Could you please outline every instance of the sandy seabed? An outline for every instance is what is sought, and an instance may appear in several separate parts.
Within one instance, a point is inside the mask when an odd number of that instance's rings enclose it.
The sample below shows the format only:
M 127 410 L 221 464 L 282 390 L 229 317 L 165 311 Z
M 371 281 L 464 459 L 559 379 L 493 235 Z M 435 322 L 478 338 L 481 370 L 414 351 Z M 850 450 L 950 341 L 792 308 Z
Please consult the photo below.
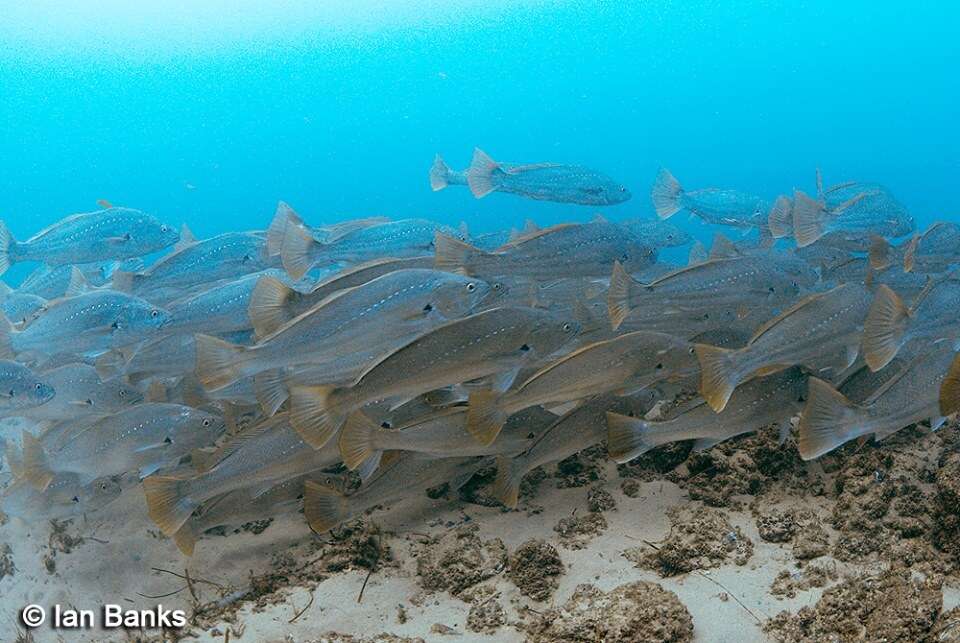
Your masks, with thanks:
M 851 444 L 815 462 L 801 462 L 791 438 L 781 446 L 774 430 L 737 438 L 697 454 L 685 442 L 658 449 L 625 466 L 607 460 L 602 445 L 529 474 L 524 483 L 518 510 L 506 512 L 485 494 L 493 471 L 481 472 L 458 492 L 445 488 L 374 511 L 328 534 L 314 535 L 298 513 L 205 535 L 189 560 L 152 527 L 137 487 L 94 518 L 32 525 L 11 517 L 0 528 L 0 640 L 32 640 L 367 641 L 960 641 L 958 575 L 960 552 L 960 428 L 952 422 L 934 434 L 922 427 L 905 429 L 882 443 Z M 27 634 L 18 622 L 18 611 L 27 603 L 93 608 L 107 602 L 145 610 L 158 604 L 187 611 L 191 623 L 180 631 L 53 631 L 42 627 Z

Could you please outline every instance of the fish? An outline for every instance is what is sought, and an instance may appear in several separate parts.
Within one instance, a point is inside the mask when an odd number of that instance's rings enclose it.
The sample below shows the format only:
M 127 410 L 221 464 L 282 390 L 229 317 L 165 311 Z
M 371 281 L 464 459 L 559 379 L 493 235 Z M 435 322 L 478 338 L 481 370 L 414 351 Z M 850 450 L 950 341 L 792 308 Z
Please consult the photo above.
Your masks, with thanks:
M 795 191 L 793 202 L 793 234 L 799 247 L 805 247 L 821 239 L 826 243 L 854 250 L 867 250 L 872 235 L 891 238 L 906 236 L 916 228 L 913 219 L 903 206 L 881 185 L 855 183 L 827 192 L 821 200 L 813 199 L 801 191 Z
M 81 272 L 76 266 L 67 265 L 53 267 L 42 266 L 30 273 L 17 290 L 19 294 L 37 296 L 47 300 L 79 295 L 87 289 L 86 281 Z
M 440 326 L 418 337 L 387 355 L 371 366 L 350 386 L 336 387 L 323 385 L 294 387 L 290 392 L 290 421 L 306 440 L 317 448 L 322 447 L 342 425 L 348 414 L 371 402 L 391 398 L 410 399 L 420 394 L 449 385 L 490 376 L 496 376 L 495 388 L 503 390 L 511 383 L 521 368 L 536 359 L 544 359 L 575 339 L 580 330 L 579 322 L 536 309 L 504 307 L 490 309 Z
M 894 290 L 883 284 L 878 287 L 865 322 L 862 342 L 864 358 L 871 369 L 875 371 L 882 369 L 895 357 L 902 346 L 911 340 L 924 339 L 935 345 L 945 342 L 955 350 L 960 349 L 960 322 L 957 318 L 957 311 L 960 306 L 960 281 L 946 279 L 929 282 L 927 286 L 908 307 Z
M 708 188 L 687 192 L 667 169 L 663 168 L 658 173 L 651 194 L 656 214 L 662 219 L 666 219 L 685 209 L 707 223 L 753 229 L 767 228 L 766 214 L 769 208 L 768 202 L 761 198 L 736 190 Z
M 524 476 L 539 466 L 558 461 L 602 442 L 605 437 L 605 414 L 610 410 L 625 414 L 631 412 L 642 414 L 650 409 L 643 400 L 605 395 L 591 399 L 564 414 L 545 430 L 530 448 L 522 454 L 512 457 L 500 455 L 497 459 L 497 474 L 490 494 L 511 510 L 518 505 L 520 485 Z
M 435 192 L 442 190 L 451 185 L 468 185 L 467 176 L 465 171 L 453 171 L 444 161 L 440 154 L 437 154 L 429 171 L 429 179 L 431 190 Z
M 39 296 L 23 292 L 10 291 L 3 295 L 0 304 L 0 312 L 12 323 L 19 328 L 24 327 L 38 315 L 47 305 L 47 300 Z
M 386 451 L 410 451 L 438 457 L 452 457 L 487 456 L 501 454 L 516 454 L 526 450 L 532 441 L 557 416 L 545 410 L 535 409 L 510 415 L 496 440 L 486 444 L 479 443 L 467 429 L 467 407 L 454 406 L 395 428 L 388 428 L 377 424 L 362 411 L 355 412 L 347 418 L 338 441 L 342 461 L 352 471 Z
M 194 477 L 187 478 L 163 475 L 152 475 L 142 480 L 149 516 L 165 535 L 173 537 L 201 504 L 217 496 L 248 487 L 271 487 L 285 480 L 335 465 L 339 462 L 339 452 L 335 444 L 325 449 L 316 450 L 306 444 L 290 426 L 285 417 L 275 416 L 257 426 L 246 430 L 230 440 L 210 457 L 213 464 Z
M 63 298 L 50 302 L 32 322 L 21 330 L 16 330 L 6 319 L 0 319 L 0 356 L 27 355 L 50 355 L 67 347 L 72 354 L 103 351 L 139 342 L 160 331 L 171 317 L 167 311 L 137 297 L 109 290 L 97 290 L 73 297 Z
M 693 237 L 686 231 L 665 221 L 660 220 L 633 219 L 620 222 L 621 226 L 630 230 L 639 237 L 643 244 L 653 248 L 668 248 L 684 246 L 693 242 Z
M 827 382 L 815 377 L 810 377 L 808 396 L 798 427 L 798 447 L 803 460 L 815 459 L 849 441 L 872 433 L 879 439 L 889 436 L 904 427 L 922 420 L 930 420 L 932 428 L 939 427 L 943 421 L 940 406 L 940 391 L 956 354 L 950 350 L 940 350 L 917 356 L 895 376 L 889 379 L 864 402 L 857 404 L 846 398 Z
M 118 380 L 102 381 L 94 367 L 79 362 L 54 368 L 41 374 L 44 385 L 53 390 L 54 394 L 46 401 L 40 405 L 19 409 L 12 413 L 2 411 L 5 415 L 25 418 L 38 423 L 68 422 L 76 424 L 108 416 L 138 404 L 143 401 L 143 395 L 137 389 Z
M 81 484 L 86 484 L 99 477 L 122 474 L 129 471 L 138 471 L 143 478 L 163 466 L 175 463 L 194 449 L 213 443 L 225 429 L 223 418 L 208 412 L 181 405 L 161 403 L 146 403 L 129 408 L 114 415 L 106 417 L 66 438 L 59 449 L 47 451 L 45 443 L 38 440 L 28 432 L 23 432 L 23 478 L 39 490 L 45 489 L 58 473 L 72 472 L 80 475 Z
M 309 363 L 323 364 L 344 358 L 353 364 L 363 365 L 395 344 L 451 319 L 456 319 L 476 307 L 489 294 L 489 287 L 485 282 L 439 271 L 416 269 L 407 269 L 386 274 L 360 286 L 338 292 L 314 308 L 289 322 L 251 347 L 235 346 L 221 340 L 203 335 L 197 335 L 197 376 L 206 389 L 214 391 L 240 379 L 273 369 Z M 251 311 L 251 317 L 256 318 L 259 312 Z
M 938 273 L 946 270 L 960 262 L 960 226 L 952 222 L 937 222 L 920 235 L 915 235 L 906 245 L 902 255 L 904 271 L 908 272 L 931 273 Z
M 734 389 L 753 373 L 765 373 L 785 367 L 802 364 L 818 374 L 830 373 L 836 375 L 852 365 L 859 354 L 860 337 L 871 300 L 870 291 L 858 284 L 844 284 L 828 291 L 808 296 L 759 328 L 744 348 L 726 349 L 696 343 L 695 348 L 701 367 L 701 394 L 715 411 L 720 412 L 724 409 Z
M 94 212 L 78 214 L 66 218 L 42 230 L 26 241 L 19 242 L 14 239 L 6 225 L 0 220 L 0 276 L 13 264 L 30 261 L 38 261 L 50 266 L 55 266 L 143 256 L 173 245 L 179 240 L 179 232 L 173 227 L 144 212 L 128 208 L 110 208 Z
M 618 261 L 614 266 L 607 295 L 609 319 L 615 331 L 636 309 L 655 310 L 657 315 L 681 312 L 707 315 L 724 310 L 740 314 L 758 301 L 790 301 L 804 288 L 816 283 L 816 274 L 805 262 L 788 256 L 748 256 L 710 260 L 681 268 L 646 284 L 636 281 Z
M 383 257 L 400 258 L 416 257 L 428 254 L 434 249 L 434 235 L 438 232 L 448 235 L 466 237 L 464 233 L 459 233 L 452 228 L 423 219 L 406 219 L 376 224 L 354 230 L 329 241 L 319 241 L 303 226 L 287 226 L 281 254 L 283 267 L 293 279 L 298 280 L 314 266 L 319 264 L 360 263 Z
M 951 415 L 960 411 L 960 358 L 954 358 L 941 384 L 939 394 L 939 406 L 941 416 L 945 417 Z
M 507 193 L 530 199 L 573 204 L 599 206 L 614 205 L 628 201 L 632 195 L 624 185 L 601 173 L 587 167 L 554 163 L 516 164 L 501 164 L 479 149 L 475 148 L 470 166 L 465 173 L 466 182 L 474 197 L 480 199 L 493 192 Z
M 60 520 L 81 515 L 89 515 L 102 509 L 119 498 L 123 491 L 123 486 L 118 476 L 106 476 L 87 483 L 82 482 L 82 477 L 74 473 L 63 473 L 56 475 L 44 491 L 40 491 L 23 480 L 16 481 L 9 486 L 0 497 L 0 510 L 7 514 L 29 522 L 47 521 L 56 519 Z
M 17 362 L 8 360 L 0 360 L 0 415 L 8 415 L 47 404 L 55 397 L 56 391 L 47 378 L 37 374 L 26 366 Z
M 472 392 L 469 397 L 468 430 L 482 443 L 489 443 L 496 439 L 501 427 L 510 415 L 532 406 L 575 401 L 614 391 L 635 392 L 659 381 L 668 380 L 676 381 L 699 373 L 699 366 L 692 344 L 682 339 L 662 333 L 638 331 L 587 345 L 567 354 L 536 372 L 520 385 L 501 394 L 489 388 Z
M 676 441 L 693 440 L 711 445 L 744 433 L 753 432 L 772 424 L 781 424 L 781 435 L 786 435 L 790 428 L 789 419 L 802 409 L 807 389 L 807 374 L 796 366 L 773 374 L 753 379 L 736 388 L 723 412 L 717 413 L 701 398 L 684 406 L 681 412 L 662 421 L 655 422 L 611 412 L 606 413 L 608 453 L 617 463 L 626 463 L 656 447 Z
M 656 252 L 628 229 L 602 220 L 582 224 L 562 224 L 519 236 L 493 252 L 485 252 L 467 243 L 442 234 L 437 234 L 435 253 L 435 268 L 488 278 L 504 276 L 521 277 L 543 280 L 553 280 L 563 277 L 607 277 L 615 261 L 634 269 L 643 269 L 656 261 Z

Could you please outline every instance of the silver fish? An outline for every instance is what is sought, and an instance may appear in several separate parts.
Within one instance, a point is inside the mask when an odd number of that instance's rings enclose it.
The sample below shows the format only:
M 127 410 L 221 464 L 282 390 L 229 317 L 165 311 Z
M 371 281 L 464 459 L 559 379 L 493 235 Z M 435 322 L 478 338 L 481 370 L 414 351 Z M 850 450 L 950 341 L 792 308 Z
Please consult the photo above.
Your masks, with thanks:
M 7 360 L 0 360 L 0 415 L 10 415 L 47 404 L 54 398 L 56 391 L 47 378 L 36 374 L 29 368 L 16 362 Z
M 735 190 L 708 188 L 687 192 L 667 169 L 661 169 L 657 176 L 652 192 L 652 198 L 655 210 L 658 216 L 663 219 L 669 218 L 681 210 L 687 210 L 708 223 L 743 228 L 761 229 L 767 227 L 766 215 L 769 208 L 768 202 L 761 198 Z

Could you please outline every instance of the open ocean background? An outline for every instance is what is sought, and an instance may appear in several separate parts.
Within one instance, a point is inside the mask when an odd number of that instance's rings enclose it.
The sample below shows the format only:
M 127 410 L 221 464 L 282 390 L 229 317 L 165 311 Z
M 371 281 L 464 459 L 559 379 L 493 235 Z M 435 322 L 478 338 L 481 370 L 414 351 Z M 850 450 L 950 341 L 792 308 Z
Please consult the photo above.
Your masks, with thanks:
M 497 193 L 476 201 L 464 187 L 431 193 L 426 173 L 437 151 L 456 169 L 466 166 L 475 145 L 503 162 L 553 161 L 591 166 L 624 182 L 634 193 L 632 201 L 602 210 L 611 219 L 653 215 L 648 191 L 658 167 L 667 166 L 687 188 L 731 187 L 773 198 L 796 187 L 813 192 L 815 167 L 821 167 L 827 184 L 854 179 L 884 183 L 911 210 L 920 226 L 960 216 L 960 129 L 957 125 L 960 5 L 955 3 L 607 1 L 558 2 L 479 0 L 276 2 L 232 1 L 16 0 L 4 3 L 0 34 L 0 214 L 19 240 L 70 213 L 97 209 L 97 198 L 148 211 L 174 223 L 187 222 L 200 237 L 228 230 L 266 228 L 279 198 L 289 202 L 311 224 L 371 215 L 428 217 L 452 224 L 466 221 L 475 232 L 520 225 L 529 217 L 542 224 L 589 219 L 597 209 L 529 201 Z M 708 235 L 681 215 L 672 220 Z M 10 277 L 22 276 L 32 266 L 17 266 Z

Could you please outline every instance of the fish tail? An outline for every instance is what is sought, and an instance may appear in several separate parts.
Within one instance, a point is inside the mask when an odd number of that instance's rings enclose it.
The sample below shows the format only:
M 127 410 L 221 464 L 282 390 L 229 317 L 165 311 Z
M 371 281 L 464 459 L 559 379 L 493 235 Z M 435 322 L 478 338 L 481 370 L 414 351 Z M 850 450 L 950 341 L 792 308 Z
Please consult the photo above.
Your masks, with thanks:
M 953 360 L 953 361 L 944 380 L 941 385 L 939 401 L 940 403 L 940 415 L 947 416 L 960 411 L 960 355 Z
M 332 386 L 316 385 L 312 386 L 295 386 L 290 389 L 290 424 L 300 435 L 302 439 L 316 449 L 322 448 L 334 435 L 344 423 L 346 413 L 337 402 L 336 388 Z
M 890 264 L 891 247 L 887 240 L 878 235 L 872 235 L 868 252 L 869 263 L 871 268 L 878 271 L 887 268 Z
M 329 488 L 308 479 L 304 486 L 304 511 L 305 517 L 311 529 L 318 533 L 326 533 L 350 518 L 351 514 L 347 497 Z
M 196 375 L 203 387 L 208 391 L 214 391 L 224 388 L 243 377 L 242 367 L 244 362 L 244 355 L 247 351 L 247 347 L 235 345 L 220 339 L 206 335 L 199 334 L 195 336 L 196 352 Z
M 906 248 L 903 260 L 903 268 L 905 272 L 912 272 L 915 266 L 916 255 L 920 239 L 920 234 L 914 234 Z
M 725 407 L 732 393 L 740 381 L 741 376 L 737 351 L 701 344 L 695 344 L 694 348 L 701 367 L 701 381 L 700 390 L 701 394 L 715 412 L 721 412 Z
M 89 285 L 82 273 L 75 265 L 71 269 L 71 275 L 67 286 L 63 296 L 67 298 L 77 296 L 89 290 Z
M 23 478 L 23 457 L 22 453 L 12 441 L 7 441 L 4 448 L 4 453 L 8 468 L 15 479 Z
M 254 393 L 264 413 L 269 417 L 274 416 L 289 396 L 286 380 L 286 372 L 282 369 L 272 369 L 254 375 Z
M 196 535 L 189 524 L 185 524 L 171 537 L 182 554 L 188 557 L 192 556 L 194 551 L 197 539 Z
M 634 279 L 628 274 L 619 261 L 615 261 L 608 289 L 607 299 L 608 313 L 613 331 L 617 330 L 632 310 L 629 301 Z
M 0 359 L 12 359 L 16 356 L 13 347 L 13 338 L 16 331 L 12 324 L 2 312 L 0 312 Z
M 168 476 L 161 476 L 153 475 L 144 479 L 142 483 L 147 505 L 148 515 L 163 533 L 169 537 L 175 537 L 199 504 L 189 496 L 189 480 Z
M 626 463 L 645 453 L 657 445 L 650 443 L 648 437 L 650 428 L 647 422 L 639 418 L 631 417 L 607 411 L 606 416 L 608 436 L 608 451 L 609 457 L 618 463 Z
M 499 186 L 498 175 L 503 173 L 499 164 L 479 148 L 475 148 L 470 167 L 466 173 L 468 185 L 474 196 L 479 199 L 496 190 Z
M 775 239 L 786 237 L 791 234 L 792 226 L 792 209 L 793 205 L 789 197 L 782 195 L 777 197 L 768 215 L 767 221 L 770 232 Z
M 251 294 L 248 310 L 248 315 L 256 333 L 257 337 L 263 337 L 274 332 L 293 318 L 288 306 L 295 295 L 295 291 L 276 278 L 270 276 L 266 276 L 259 279 Z
M 429 173 L 430 186 L 434 192 L 442 190 L 449 186 L 448 178 L 451 170 L 442 158 L 440 154 L 437 154 L 434 160 Z
M 479 390 L 469 394 L 467 421 L 467 428 L 471 435 L 483 446 L 488 446 L 496 440 L 507 418 L 506 413 L 499 408 L 500 395 L 492 390 Z
M 375 438 L 380 428 L 362 412 L 355 412 L 348 417 L 341 432 L 338 443 L 343 463 L 351 470 L 356 470 L 379 451 Z
M 517 458 L 510 457 L 501 455 L 497 457 L 497 474 L 490 493 L 505 506 L 511 509 L 517 508 L 521 481 L 524 474 L 517 462 Z
M 801 415 L 798 430 L 798 446 L 801 457 L 805 460 L 814 459 L 841 445 L 849 439 L 851 423 L 855 421 L 859 414 L 860 408 L 827 383 L 812 376 L 809 380 L 807 403 Z
M 792 212 L 793 216 L 793 231 L 798 247 L 805 247 L 813 243 L 822 237 L 826 231 L 825 211 L 821 203 L 811 198 L 802 192 L 798 191 L 795 196 Z
M 483 254 L 483 251 L 463 241 L 437 231 L 434 238 L 435 256 L 435 269 L 466 275 L 470 275 L 470 266 L 473 259 Z
M 277 206 L 274 217 L 267 231 L 267 241 L 266 246 L 269 256 L 273 257 L 281 254 L 283 244 L 286 230 L 288 226 L 302 224 L 302 220 L 289 205 L 282 201 L 279 201 Z
M 12 255 L 16 247 L 16 242 L 6 225 L 4 221 L 0 220 L 0 275 L 5 273 L 15 261 Z
M 681 208 L 679 202 L 680 197 L 683 191 L 681 185 L 677 180 L 666 168 L 662 168 L 658 173 L 653 187 L 651 193 L 653 204 L 658 217 L 662 219 L 666 219 L 677 213 Z
M 888 364 L 895 356 L 904 342 L 910 323 L 910 312 L 898 295 L 886 285 L 880 285 L 864 324 L 862 344 L 865 361 L 872 371 L 878 371 Z
M 49 467 L 44 449 L 40 441 L 29 432 L 25 431 L 22 434 L 22 458 L 21 477 L 29 484 L 40 491 L 46 490 L 54 476 Z
M 313 267 L 312 249 L 316 242 L 312 235 L 303 225 L 287 225 L 285 229 L 281 252 L 281 262 L 284 268 L 294 281 L 298 281 Z

